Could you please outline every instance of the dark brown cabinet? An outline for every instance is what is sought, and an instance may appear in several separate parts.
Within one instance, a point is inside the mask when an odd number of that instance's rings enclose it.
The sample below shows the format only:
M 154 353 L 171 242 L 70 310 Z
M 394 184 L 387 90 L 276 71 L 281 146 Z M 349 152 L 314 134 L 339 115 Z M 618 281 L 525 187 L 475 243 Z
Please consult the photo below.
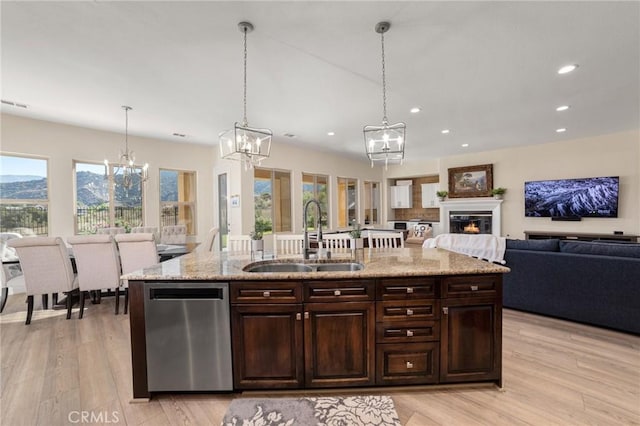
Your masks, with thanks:
M 440 362 L 440 381 L 444 383 L 495 380 L 501 387 L 501 365 L 502 309 L 501 276 L 469 276 L 465 277 L 448 277 L 443 279 L 443 296 L 449 296 L 442 299 L 441 331 L 440 336 L 441 343 Z

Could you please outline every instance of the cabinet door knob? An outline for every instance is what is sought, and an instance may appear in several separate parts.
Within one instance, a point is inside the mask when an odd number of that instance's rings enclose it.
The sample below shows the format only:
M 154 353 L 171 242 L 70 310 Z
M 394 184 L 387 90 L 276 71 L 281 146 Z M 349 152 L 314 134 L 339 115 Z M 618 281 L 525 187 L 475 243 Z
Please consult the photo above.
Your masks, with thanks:
M 301 317 L 301 313 L 296 313 L 296 320 L 299 321 L 300 321 L 302 316 Z
M 448 307 L 443 307 L 443 314 L 447 315 L 448 313 Z
M 334 296 L 339 296 L 341 295 L 341 291 L 339 290 L 334 290 Z
M 414 366 L 412 362 L 407 361 L 406 364 L 406 368 L 408 369 L 412 369 Z
M 410 294 L 414 292 L 414 289 L 411 287 L 407 287 L 406 292 L 408 294 Z
M 264 291 L 263 293 L 263 297 L 267 298 L 270 297 L 270 291 Z
M 407 337 L 413 337 L 414 333 L 412 330 L 407 330 L 406 333 Z
M 471 285 L 471 291 L 476 291 L 478 290 L 478 286 L 476 285 Z
M 412 309 L 407 309 L 406 312 L 407 316 L 410 316 L 414 314 L 412 313 L 414 313 Z

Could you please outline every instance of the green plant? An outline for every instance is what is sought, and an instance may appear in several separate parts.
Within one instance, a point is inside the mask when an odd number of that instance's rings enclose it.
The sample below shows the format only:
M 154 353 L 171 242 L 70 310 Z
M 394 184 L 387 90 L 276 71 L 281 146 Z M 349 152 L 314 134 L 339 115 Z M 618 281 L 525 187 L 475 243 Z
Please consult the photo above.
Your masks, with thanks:
M 252 240 L 262 240 L 264 232 L 266 231 L 268 226 L 265 222 L 261 221 L 256 221 L 254 225 L 254 230 L 250 232 L 250 236 Z
M 492 189 L 492 194 L 495 195 L 503 195 L 506 191 L 506 189 L 501 187 L 500 187 Z
M 349 233 L 352 238 L 361 238 L 362 229 L 359 223 L 355 223 L 355 220 L 351 225 L 353 228 Z
M 447 191 L 437 191 L 436 194 L 437 196 L 442 198 L 447 197 L 448 193 Z

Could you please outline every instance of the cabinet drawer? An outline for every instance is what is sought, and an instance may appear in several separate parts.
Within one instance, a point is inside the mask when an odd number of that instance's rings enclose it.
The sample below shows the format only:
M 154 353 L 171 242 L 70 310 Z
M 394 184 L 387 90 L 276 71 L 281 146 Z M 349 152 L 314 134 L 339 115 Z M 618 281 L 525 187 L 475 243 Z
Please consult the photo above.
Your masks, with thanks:
M 389 322 L 377 323 L 376 328 L 376 343 L 410 343 L 432 341 L 437 341 L 440 337 L 440 325 L 439 321 L 405 321 L 401 322 Z
M 423 278 L 395 279 L 383 279 L 379 281 L 377 288 L 377 296 L 378 300 L 401 300 L 412 299 L 437 298 L 437 278 L 425 277 Z
M 302 283 L 294 281 L 253 281 L 251 282 L 232 282 L 230 286 L 231 288 L 231 303 L 302 303 Z
M 485 276 L 472 276 L 450 277 L 444 278 L 442 282 L 442 298 L 453 297 L 472 297 L 495 296 L 501 296 L 501 289 L 502 277 L 497 275 L 489 275 Z
M 376 384 L 404 384 L 437 383 L 439 379 L 439 342 L 431 342 L 429 343 L 395 344 L 380 344 L 376 346 Z
M 434 320 L 439 319 L 439 300 L 407 300 L 405 301 L 385 301 L 376 303 L 376 322 L 419 320 Z
M 321 302 L 366 301 L 371 301 L 375 300 L 375 282 L 372 280 L 343 280 L 335 282 L 329 281 L 310 281 L 304 282 L 304 298 L 305 302 Z

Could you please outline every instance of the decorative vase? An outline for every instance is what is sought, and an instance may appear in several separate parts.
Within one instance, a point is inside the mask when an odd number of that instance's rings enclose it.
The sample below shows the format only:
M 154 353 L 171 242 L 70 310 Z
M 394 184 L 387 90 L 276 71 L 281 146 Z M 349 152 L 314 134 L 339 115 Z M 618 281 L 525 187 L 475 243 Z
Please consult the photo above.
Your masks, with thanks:
M 438 197 L 438 201 L 442 202 L 445 201 L 445 197 Z
M 494 194 L 494 199 L 499 200 L 503 199 L 503 195 L 501 194 Z
M 360 238 L 353 238 L 353 246 L 351 246 L 355 249 L 360 249 L 364 248 L 364 240 L 361 236 Z
M 262 240 L 251 240 L 251 249 L 253 252 L 262 251 L 264 250 L 264 240 L 260 239 Z

